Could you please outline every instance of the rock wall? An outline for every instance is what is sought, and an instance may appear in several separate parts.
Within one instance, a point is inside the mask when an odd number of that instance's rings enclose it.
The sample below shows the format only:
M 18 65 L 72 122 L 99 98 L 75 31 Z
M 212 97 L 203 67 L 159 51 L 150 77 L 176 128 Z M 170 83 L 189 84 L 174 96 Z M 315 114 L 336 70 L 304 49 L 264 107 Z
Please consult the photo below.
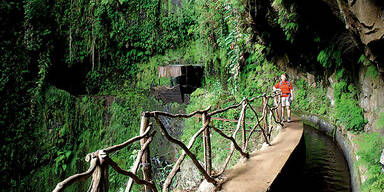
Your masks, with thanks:
M 360 107 L 362 107 L 364 111 L 364 118 L 369 121 L 365 127 L 365 131 L 369 132 L 372 131 L 376 131 L 380 130 L 376 126 L 376 122 L 378 118 L 379 113 L 384 112 L 384 82 L 381 75 L 377 75 L 376 77 L 373 75 L 367 74 L 368 66 L 363 66 L 359 72 L 359 89 L 360 87 L 359 101 Z
M 384 2 L 376 0 L 347 0 L 349 1 L 341 0 L 322 0 L 332 9 L 334 14 L 338 17 L 342 16 L 344 20 L 345 26 L 353 35 L 354 39 L 354 43 L 365 50 L 365 54 L 369 57 L 368 58 L 379 66 L 380 72 L 384 72 L 384 56 L 382 53 L 384 46 Z
M 375 132 L 380 130 L 375 126 L 380 113 L 384 112 L 384 79 L 382 75 L 376 71 L 376 75 L 374 70 L 376 70 L 375 66 L 368 63 L 361 66 L 358 72 L 358 76 L 354 83 L 357 87 L 359 104 L 362 109 L 364 113 L 364 117 L 368 122 L 364 129 L 366 132 L 375 131 Z M 334 106 L 334 88 L 333 86 L 336 82 L 335 77 L 335 73 L 328 76 L 326 75 L 317 79 L 323 79 L 319 82 L 316 82 L 316 76 L 313 74 L 308 72 L 302 71 L 299 69 L 288 66 L 288 61 L 285 57 L 281 57 L 283 58 L 276 59 L 277 66 L 287 73 L 293 82 L 302 78 L 306 80 L 309 86 L 313 87 L 320 86 L 325 86 L 327 90 L 327 96 L 331 102 L 331 106 Z M 368 71 L 371 66 L 374 72 L 370 72 Z

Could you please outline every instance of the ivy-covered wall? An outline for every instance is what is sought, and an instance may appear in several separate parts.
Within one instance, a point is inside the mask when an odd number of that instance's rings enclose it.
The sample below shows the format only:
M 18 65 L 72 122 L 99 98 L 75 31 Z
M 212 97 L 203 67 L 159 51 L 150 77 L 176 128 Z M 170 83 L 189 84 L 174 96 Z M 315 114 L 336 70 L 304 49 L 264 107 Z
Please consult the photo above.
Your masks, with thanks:
M 155 55 L 166 53 L 166 49 L 172 49 L 186 45 L 193 37 L 192 27 L 195 23 L 193 4 L 188 1 L 182 1 L 178 4 L 173 4 L 171 0 L 145 1 L 67 1 L 30 0 L 26 1 L 1 1 L 0 6 L 1 11 L 0 48 L 1 71 L 0 82 L 0 103 L 1 147 L 4 153 L 0 156 L 1 168 L 1 184 L 4 190 L 15 190 L 43 191 L 52 189 L 58 181 L 87 168 L 82 160 L 85 154 L 106 146 L 119 143 L 137 134 L 140 113 L 145 109 L 150 110 L 156 107 L 157 103 L 148 97 L 149 87 L 142 85 L 145 80 L 139 81 L 136 77 L 143 73 L 155 83 L 156 74 L 154 70 L 160 63 L 150 65 L 149 58 Z M 118 189 L 126 179 L 112 176 L 111 188 Z M 146 74 L 142 70 L 147 62 L 153 70 Z M 72 191 L 84 190 L 85 184 L 73 187 Z M 116 160 L 129 165 L 132 159 Z M 120 152 L 126 156 L 130 156 L 132 150 Z

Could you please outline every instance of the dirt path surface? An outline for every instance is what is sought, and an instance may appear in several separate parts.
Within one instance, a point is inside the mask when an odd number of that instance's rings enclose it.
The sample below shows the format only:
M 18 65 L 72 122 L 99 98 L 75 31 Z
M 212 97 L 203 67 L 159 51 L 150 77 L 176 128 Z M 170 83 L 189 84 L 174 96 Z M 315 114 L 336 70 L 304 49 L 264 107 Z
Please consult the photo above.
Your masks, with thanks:
M 303 134 L 303 124 L 297 117 L 293 117 L 293 121 L 290 123 L 285 123 L 284 128 L 280 132 L 278 136 L 273 140 L 272 145 L 267 147 L 263 150 L 257 151 L 251 154 L 251 158 L 243 162 L 238 164 L 233 168 L 226 172 L 226 178 L 222 186 L 221 191 L 230 192 L 266 192 L 274 180 L 282 169 L 291 154 L 298 144 Z

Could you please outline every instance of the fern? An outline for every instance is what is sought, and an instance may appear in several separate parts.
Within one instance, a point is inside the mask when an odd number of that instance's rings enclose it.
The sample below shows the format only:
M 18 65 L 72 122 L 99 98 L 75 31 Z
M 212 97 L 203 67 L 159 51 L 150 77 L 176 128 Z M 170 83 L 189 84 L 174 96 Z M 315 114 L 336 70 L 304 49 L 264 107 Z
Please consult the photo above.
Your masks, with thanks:
M 375 66 L 373 65 L 371 65 L 367 68 L 366 75 L 365 74 L 366 78 L 371 78 L 372 80 L 376 79 L 376 78 L 379 74 L 379 72 L 377 71 Z
M 363 63 L 365 60 L 365 55 L 363 54 L 359 57 L 358 62 L 359 64 L 363 64 Z
M 340 67 L 342 64 L 342 59 L 341 54 L 342 56 L 341 50 L 334 45 L 335 44 L 332 44 L 320 51 L 317 57 L 317 61 L 325 68 Z
M 273 2 L 273 6 L 281 6 L 283 2 L 283 0 L 274 0 Z
M 277 22 L 283 30 L 286 37 L 286 40 L 292 43 L 294 42 L 294 37 L 297 32 L 299 28 L 299 26 L 297 22 L 298 16 L 296 12 L 294 10 L 295 7 L 293 3 L 289 8 L 286 8 L 283 4 L 282 0 L 274 0 L 273 4 L 278 7 L 278 12 L 279 18 L 278 16 Z
M 379 164 L 381 154 L 384 147 L 384 140 L 383 136 L 378 133 L 371 133 L 369 134 L 365 133 L 360 141 L 358 141 L 360 148 L 357 154 L 361 157 L 356 164 L 361 165 L 367 168 L 366 174 L 367 178 L 362 186 L 362 191 L 382 191 L 384 188 L 384 175 L 381 169 L 380 162 Z M 383 131 L 384 129 L 384 113 L 381 113 L 377 122 L 377 127 Z
M 356 92 L 354 86 L 348 85 L 344 80 L 335 84 L 334 88 L 335 88 L 334 94 L 335 100 L 335 116 L 337 120 L 337 123 L 341 124 L 345 126 L 347 130 L 352 130 L 350 131 L 358 132 L 362 131 L 365 124 L 366 124 L 366 120 L 364 120 L 363 114 L 363 110 L 358 106 L 358 101 L 354 99 Z

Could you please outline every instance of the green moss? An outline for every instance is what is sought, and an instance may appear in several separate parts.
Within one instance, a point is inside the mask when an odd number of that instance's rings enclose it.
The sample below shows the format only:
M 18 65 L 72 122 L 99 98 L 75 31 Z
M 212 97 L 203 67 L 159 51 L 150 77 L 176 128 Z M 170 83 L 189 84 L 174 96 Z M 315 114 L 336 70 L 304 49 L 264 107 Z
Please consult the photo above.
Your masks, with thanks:
M 278 0 L 274 0 L 273 3 L 274 6 L 277 7 L 278 13 L 277 24 L 279 24 L 284 33 L 286 37 L 286 40 L 290 42 L 291 43 L 293 43 L 295 39 L 295 36 L 299 29 L 299 25 L 297 21 L 299 16 L 296 12 L 295 7 L 296 9 L 296 7 L 295 3 L 292 3 L 288 1 Z
M 337 123 L 341 124 L 345 126 L 347 130 L 350 130 L 356 132 L 362 131 L 365 124 L 367 123 L 363 116 L 363 110 L 359 107 L 357 99 L 355 99 L 356 95 L 356 92 L 353 85 L 347 85 L 346 81 L 339 81 L 334 86 L 335 92 L 334 90 L 335 104 L 335 113 L 334 115 L 337 121 Z
M 244 68 L 240 75 L 239 82 L 240 88 L 237 94 L 234 94 L 235 96 L 240 98 L 242 97 L 246 97 L 250 98 L 264 93 L 272 93 L 272 87 L 278 80 L 283 71 L 279 70 L 271 61 L 267 59 L 265 53 L 269 48 L 263 45 L 259 44 L 255 44 L 252 48 L 252 52 L 247 60 L 247 64 Z
M 325 68 L 330 68 L 335 67 L 337 68 L 341 66 L 342 64 L 341 49 L 334 44 L 330 44 L 330 45 L 319 52 L 319 53 L 317 57 L 317 61 Z
M 370 79 L 375 80 L 376 78 L 379 74 L 379 73 L 374 65 L 369 65 L 366 72 L 366 78 L 372 78 Z
M 364 166 L 367 170 L 366 174 L 367 178 L 362 185 L 362 191 L 381 191 L 384 187 L 384 175 L 381 169 L 380 162 L 379 163 L 382 150 L 384 147 L 384 140 L 383 135 L 380 135 L 380 133 L 364 133 L 358 143 L 360 147 L 357 154 L 361 157 L 358 161 L 358 165 Z M 380 113 L 377 125 L 381 131 L 384 131 L 384 113 Z
M 156 101 L 149 99 L 142 100 L 146 97 L 142 93 L 136 92 L 132 89 L 125 92 L 120 92 L 119 96 L 90 96 L 74 97 L 67 92 L 53 87 L 49 87 L 44 94 L 44 102 L 41 107 L 41 128 L 35 133 L 37 137 L 42 138 L 39 142 L 40 147 L 38 152 L 42 158 L 39 162 L 45 162 L 33 171 L 34 174 L 27 175 L 16 189 L 24 189 L 30 191 L 39 191 L 52 190 L 58 182 L 70 176 L 87 170 L 89 165 L 84 160 L 85 155 L 89 153 L 124 141 L 135 136 L 139 133 L 140 114 L 143 110 L 156 109 L 158 105 Z M 136 144 L 129 148 L 121 150 L 111 156 L 122 168 L 129 169 L 133 162 L 132 152 L 140 147 Z M 117 190 L 126 183 L 127 178 L 121 176 L 111 169 L 110 174 L 110 190 Z M 85 181 L 71 186 L 67 191 L 84 191 L 88 189 L 89 181 Z M 33 185 L 37 181 L 47 181 L 40 185 Z M 107 100 L 113 100 L 107 106 Z
M 319 86 L 315 87 L 308 86 L 308 84 L 305 79 L 301 79 L 295 82 L 295 100 L 293 104 L 293 109 L 297 111 L 305 111 L 309 113 L 316 114 L 322 116 L 326 118 L 335 120 L 338 125 L 342 125 L 348 130 L 355 132 L 359 132 L 363 130 L 364 126 L 367 122 L 364 118 L 362 108 L 358 105 L 357 94 L 356 88 L 352 84 L 348 84 L 343 78 L 344 74 L 344 69 L 341 69 L 336 72 L 335 79 L 337 82 L 333 85 L 334 91 L 334 96 L 335 102 L 334 107 L 331 107 L 329 98 L 327 96 L 327 89 L 323 88 Z
M 315 87 L 309 86 L 308 85 L 307 81 L 303 79 L 299 79 L 298 81 L 294 82 L 295 89 L 294 94 L 294 98 L 295 98 L 294 102 L 292 106 L 295 111 L 303 111 L 319 115 L 325 117 L 329 115 L 332 111 L 330 107 L 330 101 L 326 94 L 327 90 L 326 89 L 319 86 Z

